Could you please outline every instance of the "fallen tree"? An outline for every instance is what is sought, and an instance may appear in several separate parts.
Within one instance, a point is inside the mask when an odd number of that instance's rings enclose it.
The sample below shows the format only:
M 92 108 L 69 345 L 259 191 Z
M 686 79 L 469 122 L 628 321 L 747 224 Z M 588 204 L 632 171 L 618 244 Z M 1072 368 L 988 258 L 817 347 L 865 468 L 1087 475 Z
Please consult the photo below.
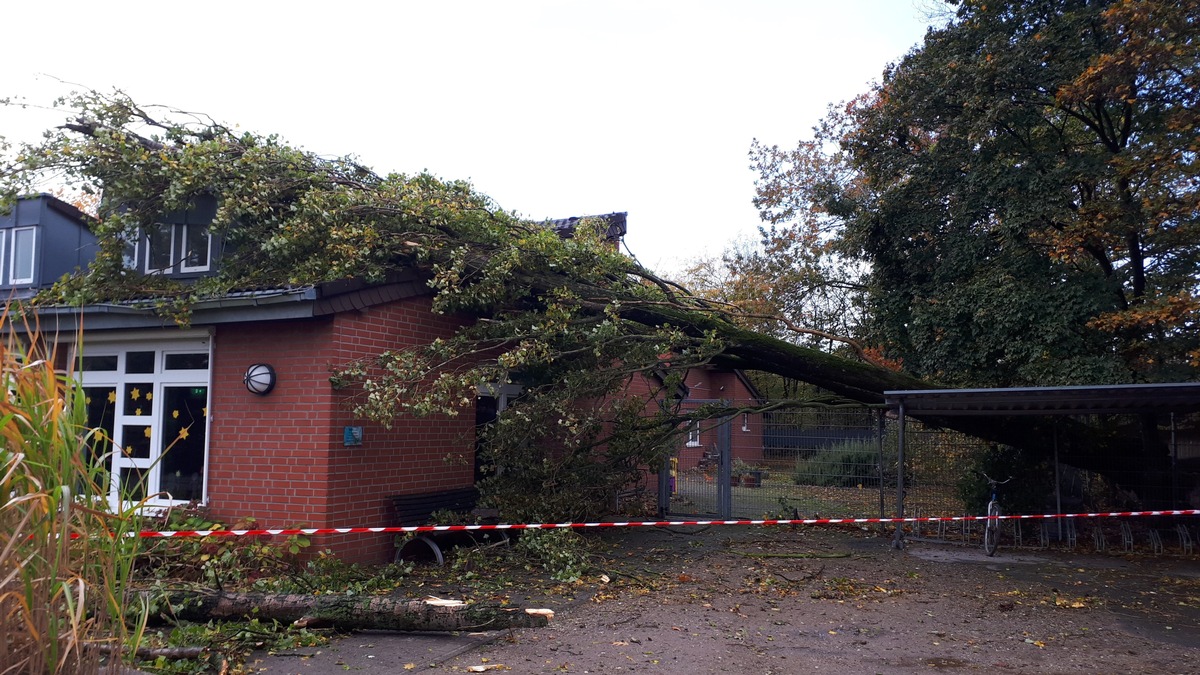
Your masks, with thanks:
M 176 591 L 165 595 L 146 598 L 167 607 L 160 615 L 160 619 L 193 621 L 258 619 L 311 627 L 328 627 L 343 630 L 372 629 L 403 631 L 477 631 L 546 626 L 554 614 L 549 609 L 520 609 L 485 603 L 473 603 L 429 597 L 421 599 L 401 599 L 388 596 L 369 596 L 194 592 Z
M 482 486 L 509 518 L 541 520 L 584 517 L 669 454 L 684 420 L 730 414 L 718 405 L 682 413 L 677 394 L 689 369 L 704 365 L 765 371 L 815 384 L 834 395 L 804 405 L 879 404 L 885 390 L 938 387 L 902 372 L 805 347 L 743 328 L 736 308 L 699 297 L 620 254 L 607 235 L 607 223 L 583 220 L 565 233 L 551 224 L 525 221 L 505 211 L 463 181 L 444 181 L 429 175 L 378 174 L 350 158 L 325 158 L 288 145 L 273 137 L 238 131 L 190 113 L 141 107 L 123 95 L 86 92 L 71 99 L 72 117 L 37 146 L 23 148 L 3 177 L 2 190 L 10 197 L 28 192 L 47 174 L 61 175 L 81 189 L 105 197 L 94 228 L 102 248 L 87 272 L 64 280 L 34 303 L 81 304 L 141 299 L 186 326 L 195 302 L 250 288 L 313 285 L 354 279 L 373 284 L 412 274 L 426 280 L 436 312 L 461 315 L 463 326 L 452 338 L 343 365 L 330 379 L 346 392 L 356 414 L 390 425 L 402 414 L 457 413 L 488 383 L 520 382 L 526 393 L 484 433 L 492 460 L 514 469 L 487 478 Z M 183 283 L 163 275 L 130 274 L 123 261 L 127 245 L 163 213 L 190 209 L 198 200 L 216 197 L 220 205 L 208 228 L 224 242 L 221 263 L 214 275 Z M 1050 448 L 1049 436 L 1028 420 L 952 418 L 930 421 L 999 442 Z M 1075 465 L 1103 470 L 1126 441 L 1088 442 L 1063 445 Z M 639 376 L 655 387 L 644 398 L 628 394 L 628 383 Z

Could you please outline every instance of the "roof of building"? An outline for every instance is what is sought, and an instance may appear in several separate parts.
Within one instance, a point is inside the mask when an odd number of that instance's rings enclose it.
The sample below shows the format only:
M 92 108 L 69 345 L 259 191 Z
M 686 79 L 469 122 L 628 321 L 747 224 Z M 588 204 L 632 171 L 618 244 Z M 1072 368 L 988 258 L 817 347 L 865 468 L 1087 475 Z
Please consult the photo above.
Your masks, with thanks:
M 546 222 L 558 232 L 563 238 L 570 238 L 574 236 L 575 230 L 579 223 L 585 220 L 601 220 L 606 223 L 605 238 L 612 241 L 619 240 L 627 233 L 627 212 L 615 212 L 607 214 L 588 216 L 581 216 L 559 219 L 551 219 Z
M 912 390 L 884 391 L 885 402 L 889 407 L 898 408 L 903 405 L 905 413 L 934 415 L 1045 415 L 1100 414 L 1130 414 L 1142 412 L 1200 412 L 1200 382 L 1181 383 L 975 389 Z

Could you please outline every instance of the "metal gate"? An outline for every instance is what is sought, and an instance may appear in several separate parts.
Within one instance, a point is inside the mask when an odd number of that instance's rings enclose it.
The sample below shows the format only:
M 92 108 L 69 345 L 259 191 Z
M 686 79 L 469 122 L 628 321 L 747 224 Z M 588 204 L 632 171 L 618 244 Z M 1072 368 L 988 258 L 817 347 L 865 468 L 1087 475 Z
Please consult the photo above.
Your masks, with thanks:
M 812 409 L 730 416 L 700 423 L 688 432 L 686 444 L 671 461 L 663 489 L 670 493 L 660 501 L 669 515 L 734 518 L 857 517 L 890 515 L 895 505 L 895 442 L 887 443 L 887 426 L 880 410 L 862 409 Z

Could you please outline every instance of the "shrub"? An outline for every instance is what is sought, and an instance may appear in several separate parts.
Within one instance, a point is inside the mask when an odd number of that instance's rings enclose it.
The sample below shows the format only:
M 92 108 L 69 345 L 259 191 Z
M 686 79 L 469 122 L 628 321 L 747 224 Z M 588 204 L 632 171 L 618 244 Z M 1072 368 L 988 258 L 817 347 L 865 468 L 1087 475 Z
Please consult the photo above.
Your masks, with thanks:
M 812 485 L 826 487 L 854 487 L 866 484 L 877 485 L 879 472 L 879 452 L 877 442 L 870 439 L 846 441 L 797 459 L 792 481 L 799 485 Z

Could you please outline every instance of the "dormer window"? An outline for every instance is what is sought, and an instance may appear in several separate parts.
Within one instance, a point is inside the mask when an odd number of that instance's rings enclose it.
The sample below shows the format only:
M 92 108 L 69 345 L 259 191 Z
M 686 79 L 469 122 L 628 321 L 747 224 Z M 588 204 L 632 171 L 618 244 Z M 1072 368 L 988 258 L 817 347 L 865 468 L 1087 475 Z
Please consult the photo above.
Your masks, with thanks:
M 182 225 L 182 231 L 183 251 L 181 268 L 182 272 L 197 272 L 208 271 L 210 254 L 211 239 L 207 226 L 199 225 Z
M 11 256 L 9 263 L 9 284 L 32 284 L 34 280 L 34 268 L 36 237 L 36 227 L 22 227 L 13 229 Z
M 143 240 L 146 245 L 145 270 L 146 274 L 158 274 L 207 272 L 210 268 L 211 250 L 211 238 L 207 225 L 171 224 L 157 224 L 147 228 Z
M 147 244 L 146 274 L 167 273 L 172 271 L 173 263 L 174 239 L 175 226 L 167 224 L 158 224 L 147 228 L 145 240 Z

